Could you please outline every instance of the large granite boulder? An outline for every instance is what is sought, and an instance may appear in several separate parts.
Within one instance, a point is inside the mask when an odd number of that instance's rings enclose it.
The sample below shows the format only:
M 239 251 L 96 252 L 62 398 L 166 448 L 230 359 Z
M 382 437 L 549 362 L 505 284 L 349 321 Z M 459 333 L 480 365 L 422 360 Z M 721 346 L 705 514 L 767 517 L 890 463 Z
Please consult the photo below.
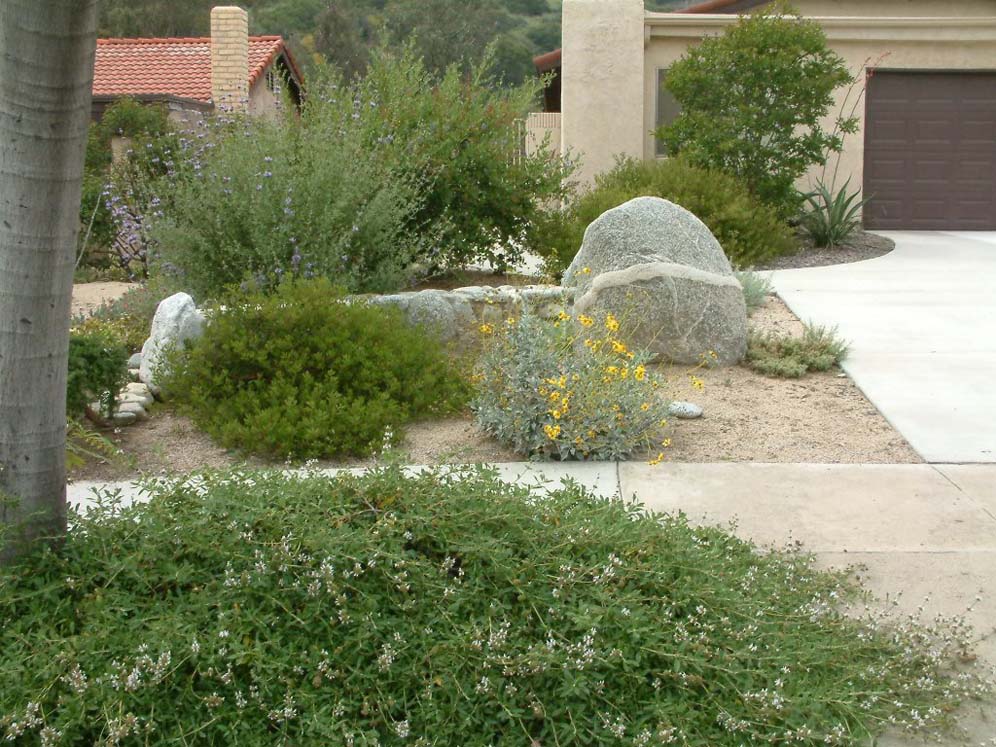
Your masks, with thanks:
M 724 366 L 740 361 L 746 352 L 747 318 L 742 289 L 718 241 L 700 220 L 680 206 L 659 198 L 641 196 L 603 214 L 588 227 L 580 250 L 564 277 L 564 285 L 575 289 L 574 313 L 598 316 L 611 313 L 625 325 L 624 332 L 631 345 L 650 351 L 656 360 L 696 365 L 705 354 L 716 353 L 715 361 Z
M 187 293 L 177 293 L 160 302 L 153 319 L 150 336 L 143 345 L 139 373 L 140 380 L 154 390 L 157 386 L 156 378 L 162 357 L 169 349 L 180 347 L 184 342 L 199 338 L 203 333 L 205 318 L 203 313 L 196 306 L 193 299 Z

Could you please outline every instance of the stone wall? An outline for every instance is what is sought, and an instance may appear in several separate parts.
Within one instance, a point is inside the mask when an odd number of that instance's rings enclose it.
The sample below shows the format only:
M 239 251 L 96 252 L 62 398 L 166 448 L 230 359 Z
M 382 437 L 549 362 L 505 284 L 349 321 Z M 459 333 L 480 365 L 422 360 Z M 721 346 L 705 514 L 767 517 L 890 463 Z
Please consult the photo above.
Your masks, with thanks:
M 479 338 L 481 324 L 497 325 L 509 318 L 518 317 L 527 310 L 543 318 L 554 318 L 562 311 L 568 311 L 573 302 L 573 290 L 551 285 L 489 287 L 473 286 L 455 289 L 450 291 L 432 290 L 361 297 L 372 303 L 393 305 L 404 311 L 409 321 L 427 327 L 439 335 L 444 341 L 466 349 L 474 346 Z

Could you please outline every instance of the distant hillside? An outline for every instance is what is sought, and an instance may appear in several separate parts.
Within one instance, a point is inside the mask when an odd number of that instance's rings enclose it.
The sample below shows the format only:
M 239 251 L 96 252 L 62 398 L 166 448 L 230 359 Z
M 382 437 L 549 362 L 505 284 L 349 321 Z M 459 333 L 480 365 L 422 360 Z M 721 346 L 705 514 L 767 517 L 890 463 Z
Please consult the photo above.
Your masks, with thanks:
M 560 47 L 561 0 L 235 0 L 249 11 L 252 33 L 281 35 L 287 38 L 300 62 L 306 67 L 321 60 L 335 63 L 351 74 L 363 70 L 369 50 L 383 37 L 394 43 L 415 34 L 418 48 L 431 68 L 440 69 L 453 62 L 477 57 L 490 42 L 496 44 L 496 66 L 506 79 L 514 82 L 533 74 L 531 57 Z M 209 33 L 210 8 L 221 0 L 101 0 L 99 28 L 100 36 L 203 36 Z M 694 4 L 695 0 L 647 0 L 648 10 L 672 10 Z

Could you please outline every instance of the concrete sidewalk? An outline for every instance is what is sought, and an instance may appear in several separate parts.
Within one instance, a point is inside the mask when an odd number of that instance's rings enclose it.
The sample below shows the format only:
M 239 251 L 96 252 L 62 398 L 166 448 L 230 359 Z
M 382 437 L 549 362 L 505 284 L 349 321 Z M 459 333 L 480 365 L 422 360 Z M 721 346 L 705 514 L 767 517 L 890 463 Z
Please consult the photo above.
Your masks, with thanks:
M 884 234 L 896 242 L 896 250 L 880 258 L 851 264 L 773 272 L 771 281 L 780 296 L 801 320 L 839 328 L 840 335 L 851 343 L 851 352 L 843 367 L 871 401 L 926 461 L 940 463 L 996 463 L 996 233 L 897 232 Z
M 695 523 L 727 525 L 736 520 L 736 533 L 761 545 L 778 547 L 798 541 L 825 567 L 866 566 L 861 579 L 880 599 L 901 593 L 900 607 L 912 612 L 929 596 L 925 606 L 927 620 L 935 614 L 964 615 L 975 628 L 980 658 L 996 664 L 996 465 L 903 465 L 723 464 L 668 464 L 652 467 L 640 462 L 551 464 L 517 463 L 495 465 L 505 480 L 556 486 L 569 478 L 606 497 L 618 494 L 634 498 L 653 510 L 684 513 Z M 964 725 L 969 731 L 971 745 L 990 744 L 996 733 L 996 704 L 974 705 L 964 711 Z M 85 506 L 94 484 L 80 483 L 69 486 L 70 503 Z M 913 747 L 922 741 L 891 736 L 879 741 L 880 747 Z M 128 500 L 144 499 L 133 486 L 119 485 Z M 964 744 L 953 739 L 943 747 Z

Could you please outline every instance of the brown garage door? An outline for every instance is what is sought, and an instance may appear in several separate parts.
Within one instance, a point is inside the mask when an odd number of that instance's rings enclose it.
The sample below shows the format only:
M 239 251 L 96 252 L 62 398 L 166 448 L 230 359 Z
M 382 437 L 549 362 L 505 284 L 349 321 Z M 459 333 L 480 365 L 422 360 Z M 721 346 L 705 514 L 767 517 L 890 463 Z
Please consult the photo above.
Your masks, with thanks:
M 876 71 L 868 81 L 866 107 L 864 193 L 872 199 L 865 209 L 865 226 L 877 229 L 972 230 L 996 230 L 996 72 L 896 72 Z

